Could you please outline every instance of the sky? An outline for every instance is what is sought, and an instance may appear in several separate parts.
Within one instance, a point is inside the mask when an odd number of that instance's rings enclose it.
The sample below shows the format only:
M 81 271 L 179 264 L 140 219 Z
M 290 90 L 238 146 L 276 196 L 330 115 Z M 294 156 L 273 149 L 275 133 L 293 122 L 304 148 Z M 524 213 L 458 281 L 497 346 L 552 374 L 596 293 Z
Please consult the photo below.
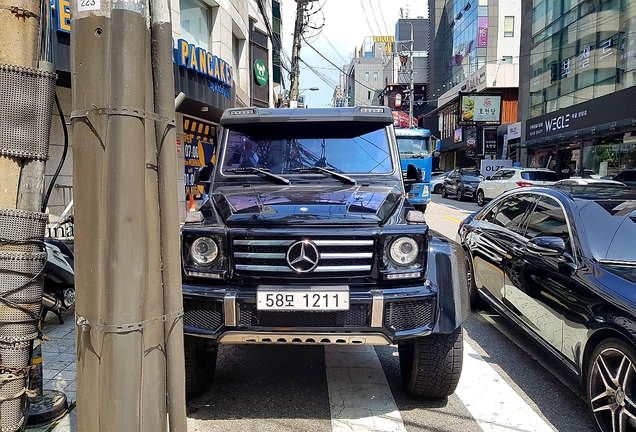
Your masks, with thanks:
M 421 0 L 318 0 L 313 3 L 315 11 L 321 6 L 324 13 L 324 25 L 321 35 L 308 39 L 312 46 L 334 63 L 340 67 L 350 62 L 355 49 L 359 48 L 366 36 L 395 36 L 395 25 L 400 16 L 400 8 L 409 9 L 408 18 L 415 18 L 420 16 L 427 17 L 427 1 Z M 299 86 L 309 107 L 330 106 L 333 94 L 333 87 L 326 83 L 303 64 L 301 63 Z M 284 49 L 291 59 L 295 17 L 297 4 L 295 0 L 282 0 L 282 36 Z M 337 83 L 340 75 L 337 69 L 303 42 L 300 57 L 308 64 Z M 320 26 L 323 22 L 322 13 L 317 13 L 312 21 Z M 290 87 L 289 74 L 284 71 L 286 90 Z M 301 90 L 317 87 L 318 91 Z

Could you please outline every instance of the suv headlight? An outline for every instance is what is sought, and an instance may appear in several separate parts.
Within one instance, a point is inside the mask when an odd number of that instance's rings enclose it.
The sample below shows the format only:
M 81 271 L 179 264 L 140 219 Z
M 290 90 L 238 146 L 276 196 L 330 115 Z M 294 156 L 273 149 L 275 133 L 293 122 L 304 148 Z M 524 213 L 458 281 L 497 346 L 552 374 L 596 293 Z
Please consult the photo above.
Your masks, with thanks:
M 209 265 L 218 257 L 219 247 L 215 241 L 208 237 L 198 237 L 192 244 L 190 248 L 190 253 L 193 260 L 196 264 L 203 266 Z
M 389 247 L 389 257 L 397 266 L 409 266 L 416 260 L 419 254 L 419 247 L 416 241 L 410 237 L 398 237 L 397 239 L 393 240 Z

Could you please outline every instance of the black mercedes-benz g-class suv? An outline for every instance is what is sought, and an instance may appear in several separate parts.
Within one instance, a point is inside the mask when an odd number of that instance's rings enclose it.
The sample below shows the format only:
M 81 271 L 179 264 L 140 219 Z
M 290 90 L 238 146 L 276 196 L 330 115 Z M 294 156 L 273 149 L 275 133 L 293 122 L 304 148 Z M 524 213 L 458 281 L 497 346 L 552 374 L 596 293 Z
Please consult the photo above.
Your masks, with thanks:
M 421 214 L 407 202 L 390 108 L 382 107 L 303 109 L 238 108 L 226 110 L 221 119 L 222 130 L 214 164 L 197 171 L 197 183 L 204 186 L 210 200 L 201 206 L 195 222 L 187 222 L 182 229 L 182 250 L 187 396 L 200 395 L 212 381 L 219 344 L 398 345 L 401 370 L 405 387 L 413 396 L 444 397 L 455 391 L 462 369 L 462 322 L 469 314 L 464 253 L 456 244 L 432 235 Z M 410 165 L 406 182 L 421 180 L 418 168 Z

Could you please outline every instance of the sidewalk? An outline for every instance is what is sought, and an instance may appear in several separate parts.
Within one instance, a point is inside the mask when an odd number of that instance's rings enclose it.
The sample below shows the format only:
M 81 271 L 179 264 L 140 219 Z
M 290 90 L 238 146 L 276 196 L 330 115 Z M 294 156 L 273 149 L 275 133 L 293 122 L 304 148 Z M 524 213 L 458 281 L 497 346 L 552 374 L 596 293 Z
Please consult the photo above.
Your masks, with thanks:
M 56 316 L 50 313 L 42 328 L 43 334 L 50 339 L 42 342 L 43 372 L 43 389 L 48 390 L 57 390 L 62 392 L 66 395 L 68 404 L 71 409 L 69 413 L 56 423 L 36 428 L 27 428 L 26 432 L 42 432 L 54 430 L 56 432 L 73 432 L 77 431 L 75 406 L 76 396 L 76 365 L 75 334 L 74 311 L 64 314 L 64 324 L 60 324 Z

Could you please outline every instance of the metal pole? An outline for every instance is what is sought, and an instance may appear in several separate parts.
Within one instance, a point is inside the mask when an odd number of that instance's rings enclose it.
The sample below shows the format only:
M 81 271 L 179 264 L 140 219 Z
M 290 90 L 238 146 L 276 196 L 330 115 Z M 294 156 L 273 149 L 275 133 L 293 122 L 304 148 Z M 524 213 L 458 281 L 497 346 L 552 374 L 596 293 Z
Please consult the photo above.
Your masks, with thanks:
M 290 99 L 290 108 L 296 108 L 299 94 L 299 81 L 300 69 L 299 64 L 301 45 L 301 38 L 303 30 L 304 8 L 308 0 L 297 0 L 297 7 L 292 51 L 291 68 Z
M 409 128 L 415 128 L 413 117 L 414 113 L 414 62 L 413 53 L 414 41 L 413 24 L 410 22 L 406 22 L 411 26 L 410 41 L 410 52 L 409 56 L 410 64 L 410 83 L 409 106 Z
M 150 30 L 146 2 L 134 0 L 103 0 L 90 6 L 71 0 L 71 62 L 72 74 L 74 183 L 81 186 L 74 189 L 76 273 L 77 425 L 79 431 L 103 432 L 118 431 L 167 431 L 165 367 L 164 320 L 174 318 L 163 314 L 163 289 L 161 281 L 161 253 L 155 123 L 163 120 L 154 115 L 150 52 Z
M 171 316 L 164 324 L 167 382 L 167 406 L 170 432 L 187 432 L 185 396 L 185 370 L 182 315 L 183 305 L 181 285 L 179 214 L 178 210 L 177 177 L 176 132 L 174 123 L 175 111 L 175 96 L 172 57 L 172 26 L 169 0 L 151 0 L 152 63 L 154 90 L 154 109 L 156 114 L 165 117 L 166 123 L 158 122 L 156 129 L 156 146 L 158 157 L 159 202 L 161 241 L 161 253 L 163 285 L 164 314 Z M 181 92 L 177 99 L 183 99 Z

